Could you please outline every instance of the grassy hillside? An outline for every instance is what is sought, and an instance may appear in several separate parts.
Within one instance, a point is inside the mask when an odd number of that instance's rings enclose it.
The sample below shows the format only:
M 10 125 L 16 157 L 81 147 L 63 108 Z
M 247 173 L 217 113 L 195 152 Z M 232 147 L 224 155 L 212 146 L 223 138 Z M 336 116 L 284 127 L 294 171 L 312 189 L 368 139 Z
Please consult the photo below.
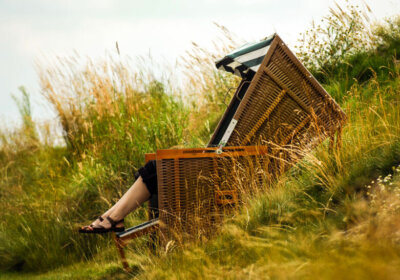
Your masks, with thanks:
M 228 88 L 237 85 L 238 79 L 213 69 L 212 61 L 237 44 L 228 36 L 222 49 L 208 51 L 196 46 L 181 62 L 180 69 L 186 73 L 186 81 L 178 89 L 170 78 L 158 82 L 149 70 L 137 69 L 125 58 L 110 56 L 101 61 L 91 61 L 76 57 L 63 59 L 53 68 L 40 71 L 42 91 L 59 117 L 65 144 L 57 146 L 49 128 L 35 123 L 31 117 L 29 94 L 21 88 L 22 98 L 17 99 L 23 123 L 17 130 L 0 132 L 0 259 L 1 279 L 24 279 L 28 277 L 43 279 L 96 278 L 100 279 L 159 278 L 219 278 L 238 279 L 245 278 L 369 278 L 396 279 L 400 272 L 400 19 L 394 18 L 374 28 L 355 7 L 335 8 L 321 25 L 311 28 L 300 41 L 298 56 L 339 103 L 348 116 L 348 123 L 343 131 L 341 150 L 328 151 L 328 143 L 323 143 L 271 186 L 256 195 L 246 197 L 243 208 L 227 219 L 220 232 L 208 242 L 159 248 L 154 255 L 145 245 L 146 237 L 133 242 L 127 251 L 133 274 L 122 273 L 115 249 L 109 238 L 80 236 L 75 227 L 90 220 L 112 204 L 133 181 L 133 173 L 143 162 L 143 153 L 173 146 L 201 146 L 208 140 L 224 108 L 223 99 Z M 130 216 L 128 225 L 144 220 L 144 210 L 140 209 Z M 82 68 L 81 60 L 88 62 Z

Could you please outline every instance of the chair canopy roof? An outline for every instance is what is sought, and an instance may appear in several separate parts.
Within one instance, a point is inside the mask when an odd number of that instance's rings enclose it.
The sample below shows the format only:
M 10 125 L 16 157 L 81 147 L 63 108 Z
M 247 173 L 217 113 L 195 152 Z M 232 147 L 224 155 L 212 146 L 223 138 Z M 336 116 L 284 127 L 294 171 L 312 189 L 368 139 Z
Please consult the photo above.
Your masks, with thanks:
M 216 65 L 217 69 L 224 70 L 228 72 L 232 73 L 242 78 L 246 76 L 251 72 L 255 73 L 258 69 L 272 42 L 276 34 L 274 34 L 258 42 L 248 43 L 236 49 L 221 59 L 216 61 Z

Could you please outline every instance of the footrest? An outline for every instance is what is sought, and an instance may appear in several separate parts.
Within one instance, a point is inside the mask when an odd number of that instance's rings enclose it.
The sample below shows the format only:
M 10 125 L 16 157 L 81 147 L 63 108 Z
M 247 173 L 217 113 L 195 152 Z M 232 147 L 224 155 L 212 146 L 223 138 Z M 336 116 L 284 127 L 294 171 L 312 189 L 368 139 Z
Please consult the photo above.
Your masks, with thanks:
M 116 237 L 124 241 L 136 238 L 143 235 L 156 231 L 159 227 L 159 219 L 157 218 L 133 227 L 129 228 L 125 231 L 116 233 Z

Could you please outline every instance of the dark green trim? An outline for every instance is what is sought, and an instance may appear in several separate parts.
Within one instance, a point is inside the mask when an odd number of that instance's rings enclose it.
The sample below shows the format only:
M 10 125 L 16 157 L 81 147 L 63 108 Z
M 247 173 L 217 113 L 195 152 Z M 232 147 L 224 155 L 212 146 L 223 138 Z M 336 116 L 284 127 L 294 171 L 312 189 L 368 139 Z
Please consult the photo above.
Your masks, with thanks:
M 275 36 L 273 36 L 267 40 L 257 43 L 248 47 L 244 49 L 233 53 L 228 55 L 229 57 L 234 58 L 252 52 L 270 45 L 272 42 Z
M 247 61 L 244 63 L 242 64 L 248 67 L 249 68 L 250 68 L 257 65 L 261 64 L 265 56 L 264 54 L 263 56 L 261 56 L 257 58 Z

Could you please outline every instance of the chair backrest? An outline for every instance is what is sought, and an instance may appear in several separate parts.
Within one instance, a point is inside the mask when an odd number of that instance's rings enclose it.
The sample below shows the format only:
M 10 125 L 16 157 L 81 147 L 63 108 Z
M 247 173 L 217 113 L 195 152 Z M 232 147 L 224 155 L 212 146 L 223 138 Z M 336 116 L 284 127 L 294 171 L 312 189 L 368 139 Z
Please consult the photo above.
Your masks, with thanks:
M 343 111 L 289 49 L 279 36 L 275 34 L 268 41 L 267 51 L 255 75 L 248 74 L 244 77 L 240 86 L 232 99 L 231 103 L 223 116 L 210 141 L 208 146 L 237 146 L 261 144 L 265 145 L 269 144 L 281 146 L 290 145 L 301 147 L 306 146 L 310 148 L 319 143 L 327 137 L 332 135 L 346 122 L 346 117 Z

